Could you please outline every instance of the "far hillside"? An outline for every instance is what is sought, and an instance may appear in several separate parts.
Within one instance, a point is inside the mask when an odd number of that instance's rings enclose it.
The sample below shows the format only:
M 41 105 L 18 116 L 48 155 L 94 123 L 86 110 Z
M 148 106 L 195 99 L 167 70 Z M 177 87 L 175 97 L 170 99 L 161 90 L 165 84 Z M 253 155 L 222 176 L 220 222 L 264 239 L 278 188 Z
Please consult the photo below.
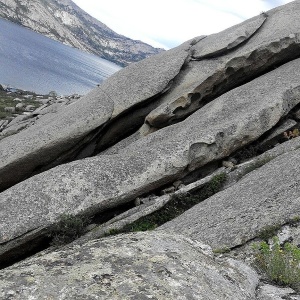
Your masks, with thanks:
M 0 17 L 31 29 L 46 36 L 70 46 L 95 54 L 105 59 L 116 63 L 121 66 L 125 66 L 132 62 L 136 62 L 157 53 L 164 51 L 163 49 L 158 49 L 140 41 L 133 40 L 118 34 L 99 21 L 89 15 L 70 0 L 46 0 L 48 1 L 37 0 L 25 1 L 13 0 L 0 1 Z

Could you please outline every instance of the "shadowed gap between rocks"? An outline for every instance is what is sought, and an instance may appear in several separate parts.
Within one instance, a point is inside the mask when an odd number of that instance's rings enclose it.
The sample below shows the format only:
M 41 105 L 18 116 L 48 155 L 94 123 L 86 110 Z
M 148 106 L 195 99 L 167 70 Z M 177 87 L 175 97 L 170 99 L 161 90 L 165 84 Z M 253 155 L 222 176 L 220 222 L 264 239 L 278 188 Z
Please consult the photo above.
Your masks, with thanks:
M 0 255 L 0 269 L 3 269 L 32 256 L 48 249 L 49 251 L 54 250 L 65 245 L 64 243 L 55 246 L 51 248 L 54 237 L 51 233 L 52 229 L 55 225 L 43 229 L 42 234 L 26 239 L 23 243 L 18 245 L 18 247 L 10 249 Z M 153 214 L 158 221 L 157 212 L 159 215 L 159 226 L 160 225 L 174 218 L 188 209 L 212 195 L 220 190 L 225 179 L 225 174 L 221 174 L 217 179 L 215 183 L 211 184 L 210 182 L 199 190 L 203 193 L 198 197 L 190 197 L 188 201 L 182 199 L 175 196 L 167 206 Z M 87 224 L 82 234 L 86 233 L 92 230 L 96 227 L 107 222 L 113 218 L 135 207 L 137 202 L 132 201 L 125 204 L 115 207 L 106 210 L 89 217 L 89 224 Z M 152 195 L 162 195 L 163 193 L 162 189 L 159 189 L 151 191 Z M 138 231 L 136 230 L 131 230 L 131 226 L 129 225 L 124 228 L 125 229 L 117 233 L 123 232 Z M 165 217 L 162 218 L 161 213 L 167 213 Z M 5 245 L 10 243 L 13 241 L 8 241 L 10 242 L 0 245 L 5 247 Z M 146 193 L 143 197 L 147 197 L 151 193 Z M 21 236 L 15 239 L 16 241 L 22 238 Z M 150 228 L 146 227 L 143 229 L 147 230 Z M 23 235 L 25 236 L 31 233 L 30 232 Z M 115 234 L 118 232 L 114 232 L 110 234 Z M 132 226 L 136 226 L 134 223 Z
M 97 140 L 96 136 L 97 137 L 99 137 L 98 134 L 100 134 L 102 132 L 103 128 L 100 129 L 100 130 L 98 129 L 93 132 L 92 133 L 92 139 L 90 140 L 88 139 L 91 137 L 86 137 L 88 141 L 87 143 L 90 144 L 90 142 L 94 138 Z M 37 239 L 38 242 L 36 243 L 37 245 L 36 249 L 40 249 L 39 246 L 42 244 L 46 244 L 46 249 L 47 247 L 48 240 L 41 237 L 41 240 Z M 79 146 L 77 149 L 79 149 L 78 152 L 77 153 L 81 152 L 82 154 L 82 150 L 80 148 L 79 150 L 80 146 L 82 146 L 86 144 L 78 143 Z M 12 256 L 16 256 L 15 253 L 11 252 L 13 254 L 9 254 Z M 29 245 L 31 241 L 32 242 L 32 240 L 28 243 Z M 23 257 L 22 255 L 18 257 Z M 129 114 L 128 110 L 127 113 Z M 32 250 L 31 246 L 30 249 Z M 38 252 L 40 250 L 36 251 Z M 121 115 L 120 118 L 122 117 Z M 13 251 L 15 250 L 10 250 Z M 17 257 L 16 260 L 18 259 Z M 274 67 L 273 65 L 272 67 Z M 99 130 L 99 132 L 97 131 Z M 88 154 L 87 156 L 89 156 Z M 91 154 L 90 156 L 92 156 Z M 53 167 L 52 165 L 51 167 Z M 34 242 L 33 244 L 35 244 Z M 126 120 L 126 117 L 125 118 Z M 24 248 L 23 249 L 24 251 Z M 7 259 L 6 260 L 7 262 Z
M 191 172 L 180 179 L 185 184 L 189 184 L 197 180 L 201 179 L 210 174 L 222 166 L 223 162 L 228 162 L 233 167 L 237 164 L 243 163 L 256 157 L 277 146 L 277 144 L 281 144 L 287 141 L 289 138 L 285 136 L 285 132 L 293 132 L 295 129 L 300 131 L 300 118 L 295 117 L 296 113 L 300 110 L 300 104 L 298 104 L 286 115 L 282 117 L 274 127 L 267 131 L 254 141 L 244 146 L 230 154 L 229 156 L 217 161 L 214 161 L 202 167 Z M 295 122 L 289 127 L 280 131 L 273 137 L 269 139 L 273 132 L 277 130 L 286 120 L 294 120 Z
M 120 230 L 114 230 L 108 234 L 115 234 L 127 232 L 151 230 L 173 219 L 195 205 L 203 201 L 222 189 L 223 184 L 226 180 L 225 172 L 220 174 L 221 175 L 214 178 L 206 184 L 195 190 L 191 193 L 180 196 L 175 196 L 161 208 L 150 214 L 140 218 L 134 222 L 126 225 Z M 49 248 L 53 237 L 49 236 L 49 228 L 44 233 L 29 240 L 27 240 L 16 248 L 11 249 L 0 256 L 0 269 L 8 267 L 18 262 L 34 255 Z M 300 104 L 291 110 L 289 114 L 281 119 L 274 127 L 265 133 L 257 140 L 241 148 L 237 151 L 231 154 L 230 157 L 236 160 L 237 164 L 255 157 L 274 147 L 277 143 L 281 143 L 286 141 L 283 135 L 266 145 L 262 145 L 262 141 L 285 119 L 290 118 L 300 109 Z M 113 207 L 90 216 L 90 225 L 87 225 L 85 232 L 92 231 L 95 227 L 105 223 L 119 215 L 134 208 L 137 204 L 134 198 L 132 201 L 116 207 Z M 184 176 L 178 179 L 182 184 L 187 185 L 208 176 L 222 166 L 222 162 L 229 158 L 224 158 L 219 160 L 213 161 L 191 172 L 186 172 Z M 141 198 L 156 197 L 169 193 L 173 193 L 176 189 L 169 183 L 166 184 L 147 193 L 139 195 Z M 230 249 L 231 251 L 244 245 L 243 244 Z M 294 128 L 300 128 L 300 123 L 293 127 Z
M 0 266 L 6 267 L 14 263 L 39 252 L 48 248 L 52 239 L 46 234 L 42 234 L 26 241 L 19 247 L 11 249 L 2 255 L 0 259 Z M 254 157 L 266 151 L 275 146 L 276 143 L 284 142 L 286 139 L 282 136 L 274 140 L 271 144 L 261 145 L 262 141 L 283 121 L 288 118 L 294 118 L 294 116 L 300 108 L 300 104 L 298 104 L 271 129 L 263 134 L 262 136 L 255 141 L 233 153 L 230 156 L 237 159 L 239 163 L 245 159 Z M 223 159 L 216 161 L 214 161 L 192 172 L 186 171 L 184 178 L 179 178 L 183 183 L 188 184 L 204 177 L 210 174 L 220 167 Z M 96 224 L 102 224 L 108 221 L 114 217 L 134 207 L 133 198 L 132 201 L 120 206 L 116 207 L 94 214 L 92 222 Z M 162 188 L 168 188 L 168 182 L 149 192 L 160 196 Z M 173 208 L 181 213 L 192 206 L 186 206 L 177 209 L 175 200 Z M 299 122 L 292 128 L 300 128 Z M 160 218 L 166 222 L 171 219 Z M 202 201 L 211 196 L 209 195 L 200 201 Z M 171 218 L 178 216 L 170 214 Z M 198 204 L 191 201 L 193 205 Z M 142 196 L 147 196 L 145 195 L 139 194 Z M 159 224 L 158 226 L 164 223 Z
M 160 97 L 168 91 L 180 75 L 180 72 L 186 68 L 189 59 L 189 55 L 186 61 L 183 65 L 178 75 L 170 81 L 169 85 L 159 94 L 146 100 L 141 104 L 135 105 L 124 112 L 115 119 L 106 123 L 99 128 L 97 128 L 88 134 L 70 150 L 67 151 L 51 162 L 35 168 L 32 173 L 25 178 L 23 180 L 62 164 L 81 159 L 94 156 L 109 148 L 138 130 L 142 125 L 147 114 L 160 104 Z M 176 108 L 177 116 L 169 121 L 165 126 L 177 123 L 185 119 L 193 113 L 218 97 L 234 88 L 238 87 L 250 81 L 259 76 L 263 75 L 284 64 L 299 57 L 300 57 L 300 45 L 294 45 L 292 44 L 278 55 L 273 59 L 274 61 L 269 62 L 267 68 L 263 68 L 255 71 L 250 71 L 251 76 L 245 77 L 245 71 L 243 67 L 238 70 L 233 70 L 233 75 L 220 81 L 217 85 L 213 84 L 209 85 L 212 89 L 210 94 L 200 99 L 201 105 L 194 110 L 187 113 L 184 109 Z M 197 91 L 189 96 L 198 103 L 199 96 Z M 255 60 L 258 55 L 255 50 L 250 56 Z M 215 80 L 214 76 L 211 78 L 206 79 L 210 82 Z M 137 114 L 138 111 L 138 116 L 131 120 L 132 116 Z M 230 69 L 228 66 L 226 72 Z M 180 113 L 182 110 L 183 114 Z
M 71 148 L 63 152 L 57 157 L 55 159 L 37 167 L 29 174 L 28 174 L 22 179 L 17 182 L 6 187 L 0 190 L 2 192 L 12 186 L 33 176 L 63 164 L 89 157 L 95 156 L 125 138 L 126 138 L 136 131 L 144 122 L 145 117 L 148 113 L 159 105 L 160 97 L 170 89 L 174 82 L 174 78 L 176 78 L 185 67 L 190 58 L 190 55 L 187 51 L 187 56 L 178 74 L 173 78 L 169 82 L 165 88 L 159 93 L 145 100 L 141 103 L 138 103 L 130 107 L 113 119 L 108 121 L 104 124 L 87 134 Z M 194 45 L 192 41 L 190 46 Z
M 282 134 L 267 144 L 263 144 L 263 142 L 268 135 L 282 122 L 288 118 L 293 119 L 295 115 L 300 108 L 300 104 L 298 104 L 271 129 L 265 133 L 255 141 L 241 148 L 237 151 L 231 154 L 230 157 L 236 160 L 236 164 L 252 158 L 263 153 L 273 147 L 278 143 L 286 142 L 286 138 Z M 10 250 L 2 255 L 0 259 L 0 267 L 6 267 L 14 263 L 48 248 L 52 239 L 47 234 L 43 234 L 27 241 L 20 246 Z M 209 175 L 222 166 L 222 162 L 228 158 L 224 158 L 207 164 L 191 172 L 188 171 L 188 166 L 182 177 L 176 178 L 186 185 L 196 181 Z M 131 209 L 135 206 L 134 199 L 123 205 L 111 208 L 93 215 L 91 222 L 98 225 L 106 222 L 118 215 L 126 211 Z M 186 205 L 182 207 L 176 208 L 177 203 L 173 201 L 175 215 L 169 214 L 169 218 L 165 218 L 159 217 L 164 223 L 175 217 L 178 212 L 182 213 L 197 203 L 191 201 L 192 206 Z M 163 195 L 162 190 L 169 190 L 171 182 L 164 184 L 157 188 L 145 194 L 140 194 L 141 197 L 146 197 L 153 193 L 156 196 Z M 296 128 L 300 128 L 299 119 L 296 126 L 295 124 L 291 129 Z M 128 230 L 128 228 L 136 228 L 135 225 L 129 225 L 123 230 Z M 170 212 L 170 205 L 168 205 L 166 210 Z M 143 221 L 138 221 L 137 224 L 143 224 Z M 211 195 L 209 195 L 200 200 L 202 201 Z M 152 215 L 150 218 L 153 227 Z M 164 224 L 159 222 L 158 226 Z M 145 225 L 137 225 L 141 227 Z
M 42 236 L 40 236 L 21 245 L 23 246 L 16 248 L 15 248 L 8 251 L 0 257 L 0 270 L 8 267 L 12 265 L 28 258 L 50 247 L 51 239 L 46 235 Z
M 146 115 L 160 104 L 160 97 L 169 91 L 172 85 L 176 84 L 176 78 L 180 76 L 180 72 L 170 83 L 168 87 L 161 93 L 144 101 L 142 104 L 138 104 L 130 108 L 115 119 L 109 122 L 99 129 L 96 129 L 87 135 L 85 139 L 78 143 L 78 147 L 75 151 L 71 151 L 70 157 L 59 164 L 66 163 L 71 161 L 94 156 L 125 139 L 134 133 L 144 124 Z M 201 106 L 194 111 L 175 120 L 174 119 L 167 125 L 171 125 L 183 121 L 197 110 L 203 107 L 223 94 L 231 90 L 247 83 L 258 77 L 268 73 L 286 63 L 300 57 L 300 46 L 291 45 L 293 46 L 287 50 L 281 53 L 282 57 L 275 64 L 271 64 L 268 68 L 255 72 L 249 77 L 243 80 L 239 80 L 239 78 L 244 78 L 244 69 L 242 68 L 235 72 L 233 76 L 230 76 L 218 85 L 213 85 L 212 92 L 210 95 L 201 99 L 197 92 L 190 95 L 192 102 L 201 100 Z M 187 67 L 186 63 L 182 66 L 181 71 Z M 293 58 L 289 60 L 289 53 Z M 175 112 L 182 110 L 179 107 Z M 53 167 L 51 165 L 48 169 Z
M 54 237 L 51 233 L 53 226 L 52 226 L 47 229 L 43 230 L 41 234 L 27 240 L 26 240 L 15 248 L 10 249 L 4 253 L 0 255 L 0 270 L 8 267 L 14 264 L 41 252 L 48 249 L 53 246 L 53 241 Z M 82 234 L 92 229 L 90 224 L 101 224 L 106 222 L 118 215 L 136 206 L 132 200 L 131 202 L 121 205 L 115 208 L 112 208 L 100 213 L 90 217 L 89 222 L 84 230 Z M 1 244 L 2 247 L 9 243 L 13 242 L 13 240 L 7 243 Z M 23 235 L 24 236 L 31 234 L 29 232 Z M 14 240 L 18 240 L 23 237 L 21 236 Z M 57 249 L 57 244 L 53 249 Z M 60 245 L 63 246 L 63 244 Z
M 290 114 L 284 117 L 271 129 L 263 134 L 260 138 L 253 142 L 246 145 L 233 153 L 228 157 L 209 163 L 190 173 L 179 179 L 179 181 L 185 185 L 187 185 L 204 178 L 210 175 L 223 166 L 224 162 L 226 161 L 232 164 L 226 165 L 226 168 L 231 168 L 235 169 L 237 164 L 243 163 L 256 157 L 275 147 L 279 144 L 283 143 L 288 140 L 284 136 L 283 132 L 279 134 L 274 138 L 266 143 L 265 142 L 266 138 L 271 134 L 273 130 L 277 128 L 284 120 L 292 116 L 296 111 L 300 109 L 300 105 L 297 105 L 290 113 Z M 190 198 L 189 204 L 182 206 L 180 202 L 177 210 L 176 205 L 176 201 L 167 202 L 167 206 L 160 209 L 135 221 L 134 224 L 129 224 L 119 231 L 117 230 L 112 232 L 113 234 L 131 231 L 152 229 L 178 216 L 179 211 L 181 213 L 198 203 L 203 201 L 212 195 L 204 192 L 208 185 L 200 188 L 198 193 L 202 191 L 202 196 L 197 200 Z M 271 157 L 267 157 L 245 168 L 244 172 L 235 179 L 238 181 L 249 172 L 258 168 L 273 159 Z M 163 190 L 172 193 L 177 189 L 169 185 L 165 186 Z M 152 195 L 164 195 L 160 192 L 152 191 Z M 291 129 L 300 128 L 300 123 L 295 124 Z M 174 211 L 170 213 L 170 206 L 173 206 Z M 150 195 L 142 195 L 142 197 L 146 197 Z M 168 216 L 164 217 L 164 211 Z M 231 163 L 233 159 L 236 163 Z M 203 194 L 208 196 L 203 197 Z M 195 191 L 191 194 L 194 195 Z
M 269 45 L 272 49 L 264 48 L 255 50 L 248 56 L 244 56 L 233 58 L 227 62 L 225 66 L 219 71 L 215 73 L 200 84 L 194 91 L 189 93 L 189 98 L 191 103 L 187 108 L 177 107 L 172 111 L 173 117 L 161 118 L 158 114 L 157 118 L 150 122 L 146 118 L 146 123 L 152 128 L 157 130 L 164 127 L 183 121 L 197 110 L 203 107 L 223 94 L 243 85 L 253 80 L 254 79 L 266 74 L 283 65 L 300 57 L 300 43 L 290 44 L 285 47 L 281 45 L 282 41 L 275 41 Z M 279 47 L 279 51 L 274 54 L 272 46 Z M 253 68 L 257 61 L 261 61 L 259 66 L 257 68 Z M 238 67 L 235 66 L 237 60 L 238 62 Z M 266 58 L 262 61 L 261 56 Z M 239 59 L 243 59 L 242 63 Z

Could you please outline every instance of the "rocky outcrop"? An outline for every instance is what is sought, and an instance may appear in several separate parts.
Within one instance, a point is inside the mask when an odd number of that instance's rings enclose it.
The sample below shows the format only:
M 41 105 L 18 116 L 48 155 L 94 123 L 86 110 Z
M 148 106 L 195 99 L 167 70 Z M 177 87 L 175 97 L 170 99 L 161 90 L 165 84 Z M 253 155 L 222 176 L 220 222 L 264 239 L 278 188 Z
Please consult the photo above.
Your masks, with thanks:
M 113 31 L 104 24 L 89 15 L 81 9 L 73 2 L 69 0 L 51 0 L 46 1 L 34 0 L 29 2 L 25 0 L 3 0 L 0 4 L 0 17 L 29 28 L 48 37 L 79 49 L 85 51 L 95 54 L 103 58 L 116 63 L 122 66 L 125 66 L 132 62 L 135 62 L 163 51 L 163 49 L 154 48 L 147 44 L 140 41 L 133 40 L 118 34 Z
M 1 272 L 0 298 L 28 299 L 32 296 L 42 299 L 50 298 L 57 299 L 63 297 L 69 299 L 89 297 L 93 299 L 157 299 L 161 298 L 168 299 L 253 299 L 258 281 L 258 275 L 247 266 L 237 261 L 229 260 L 218 262 L 214 260 L 209 247 L 181 236 L 164 234 L 149 233 L 145 234 L 137 234 L 123 235 L 90 242 L 80 247 L 76 245 L 59 251 L 47 254 L 39 258 L 29 260 Z
M 121 135 L 130 132 L 132 126 L 143 123 L 143 119 L 137 121 L 134 117 L 128 118 L 129 110 L 134 107 L 143 105 L 144 115 L 151 110 L 155 98 L 168 89 L 173 78 L 178 74 L 188 55 L 189 43 L 179 46 L 159 56 L 155 56 L 143 61 L 139 64 L 132 64 L 127 68 L 115 74 L 100 86 L 66 109 L 62 109 L 53 118 L 40 121 L 39 126 L 29 128 L 21 134 L 3 140 L 1 146 L 2 151 L 0 155 L 3 164 L 0 168 L 5 172 L 5 176 L 1 176 L 0 182 L 0 189 L 6 188 L 10 185 L 19 181 L 33 174 L 36 169 L 48 165 L 54 166 L 73 157 L 81 157 L 93 153 L 98 145 L 102 148 L 106 137 L 105 131 L 108 121 L 114 126 L 118 126 L 121 133 L 117 132 L 118 136 L 111 136 L 110 143 Z M 121 116 L 127 114 L 126 127 Z M 22 158 L 22 166 L 17 162 Z M 157 80 L 151 80 L 150 74 Z M 117 125 L 117 116 L 121 124 Z M 170 61 L 168 65 L 166 69 L 166 61 Z M 148 106 L 143 102 L 149 102 Z M 102 138 L 99 142 L 99 134 Z M 36 154 L 39 158 L 35 159 Z
M 294 1 L 210 37 L 197 37 L 176 48 L 127 67 L 115 74 L 86 96 L 51 114 L 42 115 L 43 108 L 37 111 L 41 116 L 35 124 L 13 135 L 5 137 L 0 141 L 0 186 L 3 191 L 0 195 L 0 264 L 3 269 L 0 287 L 3 297 L 26 297 L 33 292 L 38 299 L 43 291 L 47 296 L 57 298 L 66 292 L 66 298 L 87 293 L 92 299 L 95 292 L 100 298 L 135 299 L 138 293 L 145 297 L 173 299 L 267 299 L 276 294 L 281 299 L 300 296 L 292 289 L 282 289 L 269 282 L 260 271 L 254 269 L 255 255 L 252 244 L 262 240 L 262 233 L 268 228 L 273 228 L 272 235 L 278 234 L 281 243 L 294 241 L 296 246 L 300 237 L 299 174 L 299 122 L 300 94 L 299 21 L 300 1 Z M 65 215 L 90 219 L 91 225 L 84 224 L 83 236 L 61 249 L 49 248 L 53 230 Z M 119 233 L 150 228 L 155 231 L 133 235 Z M 203 243 L 213 247 L 214 255 L 203 249 Z M 39 254 L 15 265 L 10 265 L 42 250 Z M 125 268 L 115 268 L 119 261 L 126 262 Z M 58 284 L 53 281 L 55 276 L 61 276 Z M 115 237 L 104 238 L 104 235 L 119 234 Z M 156 271 L 157 263 L 164 271 Z M 67 274 L 63 272 L 62 265 L 68 269 Z
M 248 81 L 261 74 L 293 58 L 299 57 L 299 37 L 300 27 L 297 17 L 298 5 L 294 2 L 287 10 L 276 9 L 245 22 L 238 26 L 212 36 L 206 38 L 193 46 L 192 50 L 192 60 L 187 67 L 186 72 L 182 72 L 178 78 L 178 82 L 171 91 L 162 98 L 162 104 L 150 113 L 146 118 L 147 123 L 154 127 L 161 128 L 177 120 L 185 117 L 200 108 L 213 98 L 225 92 L 229 89 Z M 247 31 L 248 35 L 244 34 L 249 37 L 250 32 L 254 32 L 249 41 L 244 37 L 245 42 L 238 44 L 241 39 L 241 30 Z M 293 22 L 293 27 L 280 25 L 288 18 Z M 240 46 L 228 50 L 229 44 L 236 44 Z M 211 60 L 207 52 L 206 48 L 211 49 Z M 224 49 L 220 46 L 224 44 Z
M 300 59 L 287 64 L 263 76 L 225 94 L 213 101 L 203 109 L 198 111 L 184 121 L 173 126 L 162 129 L 132 144 L 115 155 L 107 156 L 103 155 L 73 162 L 40 174 L 33 177 L 4 192 L 0 195 L 3 208 L 0 213 L 3 224 L 1 232 L 5 238 L 1 238 L 4 242 L 24 234 L 38 227 L 45 227 L 63 213 L 75 214 L 83 210 L 89 210 L 92 214 L 134 199 L 141 193 L 151 192 L 168 182 L 173 181 L 210 162 L 225 157 L 244 145 L 255 140 L 279 122 L 280 118 L 287 114 L 289 110 L 300 102 L 300 73 Z M 17 213 L 22 210 L 22 215 L 17 222 L 9 217 Z M 279 74 L 283 78 L 279 83 L 277 79 Z M 28 198 L 26 202 L 18 202 L 23 198 Z M 43 143 L 45 151 L 45 139 Z M 235 99 L 239 99 L 238 104 Z
M 17 104 L 13 107 L 13 114 L 8 114 L 5 119 L 0 121 L 0 140 L 6 137 L 10 136 L 19 132 L 33 125 L 37 124 L 41 122 L 41 118 L 46 119 L 50 119 L 56 113 L 65 107 L 77 101 L 80 97 L 79 95 L 75 94 L 70 96 L 51 97 L 47 96 L 38 96 L 34 99 L 35 105 L 27 105 L 25 97 L 21 95 L 21 98 L 15 98 L 14 100 Z M 33 103 L 33 98 L 29 100 Z
M 163 229 L 169 229 L 175 232 L 179 231 L 185 235 L 194 239 L 198 239 L 210 245 L 214 248 L 233 248 L 253 239 L 258 236 L 263 229 L 269 226 L 279 227 L 285 224 L 299 216 L 300 211 L 299 194 L 299 176 L 298 160 L 300 151 L 297 149 L 283 154 L 253 171 L 232 186 L 210 198 L 204 202 L 194 207 L 174 220 L 160 227 Z

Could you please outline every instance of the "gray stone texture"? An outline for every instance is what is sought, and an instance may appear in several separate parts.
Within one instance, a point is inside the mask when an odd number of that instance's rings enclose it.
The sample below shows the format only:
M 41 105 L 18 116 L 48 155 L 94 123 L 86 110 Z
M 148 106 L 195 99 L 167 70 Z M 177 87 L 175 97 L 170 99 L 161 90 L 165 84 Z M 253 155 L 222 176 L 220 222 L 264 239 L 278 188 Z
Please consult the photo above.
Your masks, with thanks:
M 76 214 L 82 211 L 91 214 L 116 206 L 134 199 L 141 194 L 152 191 L 169 182 L 173 182 L 179 177 L 214 160 L 224 157 L 244 145 L 254 140 L 271 128 L 294 106 L 300 102 L 299 88 L 300 84 L 300 59 L 287 64 L 245 85 L 231 91 L 223 95 L 192 115 L 184 121 L 178 124 L 164 128 L 130 145 L 115 155 L 104 155 L 77 161 L 57 167 L 28 179 L 0 194 L 0 243 L 6 242 L 39 227 L 45 227 L 57 220 L 62 213 Z M 278 75 L 281 79 L 278 83 Z
M 40 122 L 37 126 L 33 126 L 19 134 L 3 139 L 0 144 L 0 189 L 6 188 L 31 175 L 33 171 L 41 166 L 49 164 L 79 143 L 88 133 L 104 124 L 109 120 L 133 106 L 138 104 L 162 92 L 166 89 L 173 78 L 178 74 L 188 55 L 188 50 L 190 46 L 190 41 L 180 46 L 171 50 L 149 58 L 137 64 L 133 64 L 113 75 L 101 85 L 80 100 L 74 103 L 66 109 L 59 111 L 54 118 L 46 118 L 44 122 Z
M 209 247 L 181 236 L 161 233 L 136 233 L 138 234 L 121 235 L 100 240 L 95 240 L 82 245 L 67 246 L 60 250 L 41 256 L 36 256 L 0 272 L 0 298 L 17 300 L 32 299 L 118 299 L 122 300 L 129 299 L 151 299 L 212 300 L 253 300 L 258 282 L 258 275 L 251 269 L 242 263 L 234 260 L 227 260 L 220 262 L 215 261 L 211 255 Z
M 296 294 L 294 290 L 290 288 L 286 288 L 273 286 L 269 284 L 263 284 L 263 285 L 259 287 L 258 292 L 257 300 L 287 300 L 285 299 L 294 300 L 300 300 L 300 296 Z
M 236 246 L 241 245 L 257 237 L 262 230 L 268 226 L 279 226 L 284 224 L 296 217 L 300 217 L 300 203 L 299 199 L 300 187 L 300 170 L 299 166 L 300 160 L 300 148 L 296 150 L 283 154 L 249 173 L 234 185 L 218 193 L 187 211 L 177 218 L 161 226 L 160 229 L 175 232 L 179 230 L 183 234 L 192 238 L 201 240 L 215 248 L 227 247 L 232 248 Z
M 60 249 L 50 249 L 0 271 L 0 298 L 7 299 L 215 299 L 263 299 L 298 296 L 291 291 L 260 284 L 257 273 L 239 261 L 222 257 L 214 258 L 207 244 L 216 250 L 231 248 L 242 258 L 249 252 L 237 253 L 248 247 L 266 226 L 274 225 L 283 227 L 280 233 L 283 241 L 292 237 L 299 242 L 299 228 L 287 223 L 300 215 L 300 137 L 290 140 L 259 156 L 236 166 L 238 160 L 232 159 L 234 152 L 253 142 L 277 143 L 282 131 L 291 126 L 298 127 L 297 115 L 300 105 L 300 0 L 251 19 L 213 36 L 195 38 L 178 47 L 130 66 L 118 72 L 80 100 L 68 102 L 61 98 L 53 107 L 48 106 L 35 111 L 28 120 L 15 120 L 7 130 L 18 131 L 30 119 L 35 124 L 11 136 L 0 137 L 0 190 L 5 190 L 0 193 L 0 265 L 16 255 L 30 252 L 47 234 L 63 214 L 94 216 L 101 217 L 109 209 L 115 209 L 126 203 L 140 203 L 137 199 L 169 190 L 173 192 L 184 179 L 190 185 L 180 188 L 185 193 L 194 191 L 211 179 L 215 170 L 223 164 L 226 168 L 217 170 L 229 174 L 224 190 L 214 195 L 152 232 L 120 235 L 107 238 L 97 239 L 111 229 L 116 229 L 158 209 L 170 200 L 171 196 L 166 195 L 141 209 L 137 207 L 111 219 L 103 227 L 89 226 L 90 232 L 80 239 Z M 115 146 L 95 156 L 110 144 Z M 209 174 L 204 179 L 200 173 L 204 170 Z M 0 122 L 1 130 L 9 124 Z
M 299 57 L 300 45 L 300 23 L 298 18 L 300 11 L 299 1 L 295 1 L 284 6 L 274 9 L 266 13 L 267 18 L 259 29 L 246 41 L 230 51 L 222 53 L 213 59 L 206 58 L 202 59 L 197 57 L 197 52 L 200 57 L 204 48 L 211 49 L 212 55 L 218 48 L 220 43 L 226 45 L 228 37 L 225 32 L 230 32 L 230 36 L 236 37 L 240 36 L 240 31 L 245 31 L 252 32 L 253 28 L 252 24 L 260 24 L 266 16 L 262 15 L 226 30 L 223 35 L 221 33 L 206 38 L 197 43 L 192 47 L 191 51 L 197 61 L 191 61 L 178 77 L 173 89 L 161 98 L 161 105 L 151 112 L 146 118 L 147 123 L 153 127 L 160 128 L 170 124 L 185 117 L 203 106 L 206 102 L 239 84 L 244 83 L 272 68 L 272 65 L 278 65 L 282 63 Z
M 245 42 L 255 34 L 260 28 L 268 17 L 264 13 L 258 16 L 250 19 L 243 22 L 218 33 L 210 35 L 201 41 L 197 43 L 194 47 L 193 57 L 199 59 L 211 57 L 215 57 L 223 54 Z

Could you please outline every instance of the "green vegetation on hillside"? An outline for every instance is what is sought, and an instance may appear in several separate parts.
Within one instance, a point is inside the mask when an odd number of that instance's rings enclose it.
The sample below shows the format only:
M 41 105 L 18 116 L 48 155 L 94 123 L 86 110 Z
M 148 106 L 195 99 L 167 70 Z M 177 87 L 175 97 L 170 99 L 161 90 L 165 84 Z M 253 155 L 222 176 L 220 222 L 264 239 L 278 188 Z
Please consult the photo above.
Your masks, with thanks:
M 36 107 L 36 108 L 40 106 L 41 104 L 40 102 L 36 101 L 36 94 L 32 93 L 33 96 L 32 99 L 26 99 L 23 94 L 17 93 L 7 93 L 6 91 L 0 90 L 0 119 L 6 119 L 13 116 L 13 114 L 18 115 L 18 114 L 22 114 L 23 110 L 17 110 L 13 113 L 8 111 L 5 111 L 5 107 L 15 107 L 18 103 L 22 103 L 25 105 L 23 106 L 32 105 Z M 13 100 L 17 98 L 21 100 Z

